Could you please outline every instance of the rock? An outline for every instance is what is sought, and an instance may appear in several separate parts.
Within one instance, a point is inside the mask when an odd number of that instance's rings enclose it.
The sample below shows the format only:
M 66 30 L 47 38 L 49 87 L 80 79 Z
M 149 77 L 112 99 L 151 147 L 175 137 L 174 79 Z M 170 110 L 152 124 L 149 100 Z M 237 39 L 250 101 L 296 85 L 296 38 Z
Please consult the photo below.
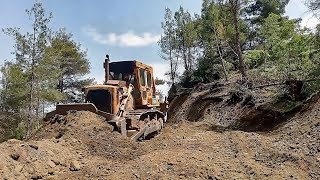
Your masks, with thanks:
M 16 165 L 14 170 L 17 172 L 21 172 L 23 168 L 21 165 L 17 165 L 17 167 Z
M 70 170 L 73 171 L 79 171 L 81 167 L 80 166 L 79 162 L 74 160 L 74 162 L 73 160 L 70 164 Z
M 55 180 L 57 179 L 53 176 L 49 176 L 45 179 L 48 180 Z
M 50 160 L 56 165 L 60 165 L 61 164 L 60 161 L 53 159 L 55 160 Z
M 55 138 L 58 139 L 59 139 L 64 135 L 65 131 L 63 129 L 59 129 L 58 133 Z
M 25 166 L 26 172 L 30 174 L 33 174 L 35 171 L 33 167 L 29 166 Z
M 34 180 L 42 179 L 42 176 L 40 175 L 33 175 L 32 174 L 31 179 Z
M 213 175 L 210 175 L 206 178 L 209 180 L 218 180 L 219 178 Z
M 54 175 L 55 173 L 55 171 L 51 169 L 49 170 L 48 171 L 49 176 L 50 175 Z
M 46 163 L 52 168 L 53 168 L 57 165 L 52 161 L 50 160 Z
M 9 144 L 17 144 L 21 142 L 20 140 L 15 139 L 11 139 L 7 141 Z
M 4 169 L 5 166 L 4 165 L 0 163 L 0 171 Z
M 140 177 L 137 173 L 133 173 L 133 174 L 136 178 L 140 179 Z
M 13 159 L 17 161 L 19 159 L 20 155 L 16 153 L 10 155 L 12 159 Z
M 37 150 L 38 150 L 38 146 L 31 144 L 29 146 L 34 149 Z
M 23 174 L 25 177 L 29 177 L 29 173 L 28 172 L 24 172 Z
M 177 165 L 177 162 L 173 161 L 168 162 L 167 164 L 172 166 L 173 165 Z
M 70 140 L 74 143 L 77 143 L 79 141 L 77 139 L 73 138 Z

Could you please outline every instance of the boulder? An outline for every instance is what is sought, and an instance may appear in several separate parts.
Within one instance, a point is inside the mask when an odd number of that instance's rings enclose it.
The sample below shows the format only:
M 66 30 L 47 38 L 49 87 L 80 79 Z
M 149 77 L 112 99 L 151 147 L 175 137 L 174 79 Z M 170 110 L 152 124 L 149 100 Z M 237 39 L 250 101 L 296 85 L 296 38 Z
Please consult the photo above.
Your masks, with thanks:
M 81 167 L 79 162 L 74 160 L 74 162 L 73 160 L 70 164 L 70 170 L 73 171 L 78 171 L 82 168 Z

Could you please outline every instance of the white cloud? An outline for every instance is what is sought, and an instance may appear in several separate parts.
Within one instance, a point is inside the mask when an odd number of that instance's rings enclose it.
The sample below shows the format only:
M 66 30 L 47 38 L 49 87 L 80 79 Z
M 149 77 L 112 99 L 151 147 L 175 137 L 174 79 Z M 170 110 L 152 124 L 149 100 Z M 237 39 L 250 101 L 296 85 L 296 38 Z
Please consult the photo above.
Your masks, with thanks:
M 165 73 L 170 69 L 169 64 L 168 64 L 164 62 L 165 63 L 159 63 L 151 64 L 149 65 L 153 67 L 154 78 L 157 78 L 165 80 L 169 79 L 165 76 Z M 158 90 L 162 93 L 163 93 L 164 96 L 167 96 L 168 92 L 170 88 L 168 84 L 164 84 L 162 85 L 157 85 L 156 88 Z
M 102 34 L 98 32 L 96 28 L 90 27 L 86 27 L 82 29 L 84 33 L 89 36 L 95 41 L 101 44 L 102 44 L 125 47 L 141 47 L 150 45 L 157 42 L 160 39 L 161 35 L 154 34 L 147 32 L 140 34 L 136 34 L 132 31 L 129 31 L 125 33 L 121 34 L 114 33 Z
M 311 12 L 305 4 L 305 1 L 301 0 L 290 0 L 289 3 L 286 8 L 286 15 L 290 17 L 291 18 L 301 18 L 302 20 L 301 24 L 303 27 L 307 27 L 311 29 L 314 29 L 319 22 L 319 19 L 318 19 L 314 16 L 312 10 Z
M 319 19 L 318 19 L 311 13 L 309 13 L 309 14 L 303 17 L 302 20 L 301 24 L 303 27 L 307 27 L 311 29 L 315 29 L 318 23 L 319 23 Z

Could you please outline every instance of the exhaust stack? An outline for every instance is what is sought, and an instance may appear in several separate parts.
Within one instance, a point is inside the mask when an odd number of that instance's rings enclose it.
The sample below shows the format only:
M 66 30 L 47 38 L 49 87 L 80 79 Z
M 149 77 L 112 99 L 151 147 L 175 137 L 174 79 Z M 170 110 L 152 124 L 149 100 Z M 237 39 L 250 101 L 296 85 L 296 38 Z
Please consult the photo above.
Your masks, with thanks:
M 104 63 L 105 75 L 105 83 L 106 85 L 109 79 L 109 75 L 110 77 L 109 72 L 109 63 L 110 61 L 109 56 L 107 53 L 106 58 Z

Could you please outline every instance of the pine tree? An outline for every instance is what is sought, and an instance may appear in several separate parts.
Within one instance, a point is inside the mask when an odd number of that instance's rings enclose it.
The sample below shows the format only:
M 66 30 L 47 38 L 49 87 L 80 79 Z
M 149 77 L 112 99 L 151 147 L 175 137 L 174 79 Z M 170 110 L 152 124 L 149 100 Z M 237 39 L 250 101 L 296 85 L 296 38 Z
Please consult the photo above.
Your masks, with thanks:
M 44 115 L 45 108 L 49 105 L 60 102 L 64 99 L 65 102 L 78 101 L 81 97 L 80 89 L 84 85 L 92 83 L 92 79 L 87 79 L 81 78 L 89 72 L 89 63 L 86 57 L 86 51 L 81 50 L 81 46 L 72 39 L 72 35 L 67 33 L 63 30 L 55 32 L 48 26 L 52 16 L 50 12 L 48 16 L 40 2 L 36 2 L 31 9 L 26 11 L 32 26 L 32 31 L 25 34 L 21 33 L 19 28 L 8 28 L 3 30 L 6 34 L 13 37 L 15 41 L 15 60 L 7 63 L 2 67 L 2 75 L 3 73 L 1 95 L 5 97 L 2 101 L 2 106 L 7 111 L 20 113 L 22 120 L 26 120 L 27 136 L 30 136 L 35 127 L 34 122 L 40 122 Z
M 177 71 L 178 64 L 177 53 L 175 27 L 174 18 L 173 20 L 172 11 L 168 8 L 166 8 L 165 11 L 164 22 L 161 23 L 162 28 L 163 30 L 163 34 L 160 39 L 158 43 L 160 47 L 161 55 L 161 56 L 164 60 L 169 61 L 170 66 L 170 70 L 165 73 L 169 76 L 170 82 L 171 84 L 175 84 L 178 76 Z
M 27 99 L 28 105 L 27 136 L 29 136 L 33 129 L 33 124 L 34 120 L 38 118 L 39 114 L 39 108 L 41 100 L 41 94 L 43 81 L 41 81 L 41 78 L 47 79 L 46 74 L 42 71 L 41 62 L 45 48 L 48 42 L 48 38 L 51 33 L 51 29 L 47 26 L 52 16 L 51 13 L 47 16 L 46 16 L 44 8 L 40 2 L 36 2 L 30 10 L 26 10 L 27 15 L 32 23 L 32 32 L 24 34 L 20 33 L 18 28 L 8 28 L 4 30 L 5 33 L 11 36 L 15 39 L 15 46 L 16 66 L 18 66 L 23 74 L 25 74 L 28 78 L 25 86 L 28 91 L 27 94 L 28 98 Z
M 54 36 L 50 41 L 50 45 L 46 48 L 44 56 L 46 67 L 50 67 L 51 70 L 57 75 L 58 83 L 58 89 L 64 96 L 64 102 L 78 102 L 80 97 L 79 96 L 81 93 L 81 88 L 93 82 L 93 79 L 84 79 L 83 76 L 89 73 L 90 67 L 89 62 L 87 58 L 87 52 L 82 50 L 81 49 L 81 45 L 76 43 L 72 38 L 72 33 L 67 33 L 64 29 L 60 29 Z

